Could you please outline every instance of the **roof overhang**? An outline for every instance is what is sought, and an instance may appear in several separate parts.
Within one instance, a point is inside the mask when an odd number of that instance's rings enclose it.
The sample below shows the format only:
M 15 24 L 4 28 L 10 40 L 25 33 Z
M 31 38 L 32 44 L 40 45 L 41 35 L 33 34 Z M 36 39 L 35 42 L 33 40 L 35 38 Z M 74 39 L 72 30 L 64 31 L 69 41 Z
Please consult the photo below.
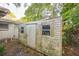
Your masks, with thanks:
M 3 17 L 7 15 L 9 11 L 9 10 L 5 8 L 0 6 L 0 17 Z

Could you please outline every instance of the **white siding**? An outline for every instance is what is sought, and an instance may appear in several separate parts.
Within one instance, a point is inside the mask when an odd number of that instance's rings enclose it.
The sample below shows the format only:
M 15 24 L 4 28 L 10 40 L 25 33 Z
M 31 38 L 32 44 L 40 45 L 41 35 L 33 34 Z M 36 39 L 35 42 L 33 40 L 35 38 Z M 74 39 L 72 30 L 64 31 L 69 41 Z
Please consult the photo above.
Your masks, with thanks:
M 0 32 L 0 40 L 3 39 L 12 38 L 15 34 L 15 38 L 18 38 L 18 29 L 14 27 L 16 26 L 13 24 L 9 24 L 9 26 L 8 30 L 4 30 L 6 31 L 2 30 Z
M 25 28 L 25 32 L 22 37 L 22 35 L 20 35 L 20 38 L 23 38 L 25 36 L 27 37 L 23 39 L 25 40 L 21 43 L 25 43 L 26 47 L 27 45 L 30 46 L 32 48 L 34 48 L 39 51 L 40 51 L 45 54 L 50 55 L 57 55 L 55 56 L 60 55 L 62 55 L 62 21 L 61 17 L 56 18 L 51 20 L 44 20 L 36 22 L 29 23 L 24 26 Z M 42 35 L 42 26 L 45 25 L 50 25 L 50 35 Z
M 33 48 L 35 48 L 35 44 L 36 34 L 36 28 L 35 24 L 33 24 L 26 26 L 27 31 L 26 29 L 27 35 L 27 45 Z

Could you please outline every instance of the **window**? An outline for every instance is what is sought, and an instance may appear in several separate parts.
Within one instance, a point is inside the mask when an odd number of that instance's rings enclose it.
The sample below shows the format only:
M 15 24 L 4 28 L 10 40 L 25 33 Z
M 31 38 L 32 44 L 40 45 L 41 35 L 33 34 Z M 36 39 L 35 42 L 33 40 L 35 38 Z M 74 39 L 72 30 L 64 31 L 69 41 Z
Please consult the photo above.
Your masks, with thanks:
M 21 33 L 24 33 L 24 27 L 21 27 Z
M 8 30 L 8 24 L 0 24 L 0 30 Z
M 50 25 L 43 25 L 42 28 L 42 35 L 50 35 Z

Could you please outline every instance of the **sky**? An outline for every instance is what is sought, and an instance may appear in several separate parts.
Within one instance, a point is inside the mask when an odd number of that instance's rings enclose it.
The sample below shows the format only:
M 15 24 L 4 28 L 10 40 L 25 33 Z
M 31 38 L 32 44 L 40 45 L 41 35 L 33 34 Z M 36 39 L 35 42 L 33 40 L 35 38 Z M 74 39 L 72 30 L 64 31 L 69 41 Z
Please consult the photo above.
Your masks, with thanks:
M 15 15 L 17 19 L 19 19 L 25 16 L 24 14 L 26 9 L 30 6 L 31 4 L 32 3 L 27 3 L 27 4 L 26 8 L 22 5 L 25 3 L 21 3 L 21 7 L 17 8 L 16 6 L 11 3 L 8 3 L 11 5 L 7 5 L 6 3 L 0 3 L 0 7 L 1 6 L 8 9 Z

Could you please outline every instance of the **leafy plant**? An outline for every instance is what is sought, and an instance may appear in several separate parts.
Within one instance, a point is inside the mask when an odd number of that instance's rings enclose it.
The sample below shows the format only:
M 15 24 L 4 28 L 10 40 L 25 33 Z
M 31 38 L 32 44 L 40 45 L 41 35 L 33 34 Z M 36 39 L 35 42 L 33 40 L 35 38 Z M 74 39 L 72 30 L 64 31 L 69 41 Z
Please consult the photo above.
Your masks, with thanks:
M 3 55 L 4 53 L 4 49 L 5 51 L 4 46 L 3 44 L 2 44 L 0 44 L 0 55 Z
M 73 35 L 71 34 L 70 33 L 73 28 L 76 28 L 75 26 L 79 26 L 79 16 L 78 18 L 79 14 L 79 4 L 77 3 L 66 3 L 64 4 L 63 5 L 63 6 L 61 14 L 63 18 L 63 24 L 64 28 L 63 26 L 64 33 L 63 38 L 63 42 L 67 44 L 71 43 L 72 37 L 69 35 Z M 76 30 L 77 30 L 78 29 L 76 29 Z M 74 31 L 74 30 L 73 29 L 73 31 Z M 75 36 L 74 35 L 74 37 L 75 37 Z

